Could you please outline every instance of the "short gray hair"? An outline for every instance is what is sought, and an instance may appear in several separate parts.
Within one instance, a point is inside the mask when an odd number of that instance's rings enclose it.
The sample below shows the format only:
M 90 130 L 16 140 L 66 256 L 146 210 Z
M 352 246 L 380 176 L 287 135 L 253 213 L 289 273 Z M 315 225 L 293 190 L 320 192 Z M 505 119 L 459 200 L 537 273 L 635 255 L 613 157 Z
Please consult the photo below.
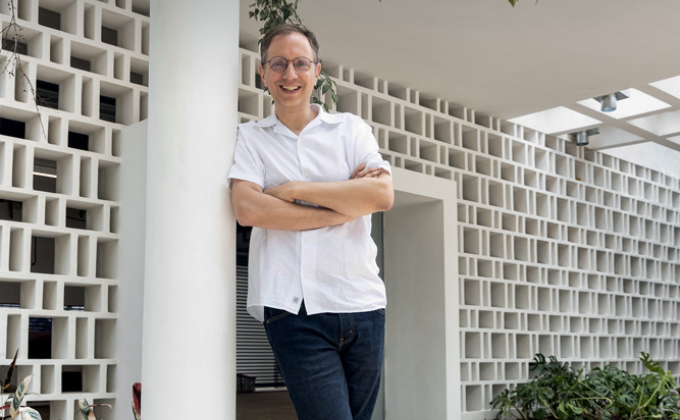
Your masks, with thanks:
M 313 32 L 303 26 L 295 25 L 285 24 L 276 26 L 270 29 L 260 41 L 260 46 L 261 62 L 263 66 L 266 62 L 266 55 L 269 47 L 274 37 L 281 35 L 288 35 L 294 33 L 298 33 L 303 35 L 308 39 L 314 55 L 314 62 L 319 64 L 319 53 L 318 55 L 319 45 L 317 39 Z

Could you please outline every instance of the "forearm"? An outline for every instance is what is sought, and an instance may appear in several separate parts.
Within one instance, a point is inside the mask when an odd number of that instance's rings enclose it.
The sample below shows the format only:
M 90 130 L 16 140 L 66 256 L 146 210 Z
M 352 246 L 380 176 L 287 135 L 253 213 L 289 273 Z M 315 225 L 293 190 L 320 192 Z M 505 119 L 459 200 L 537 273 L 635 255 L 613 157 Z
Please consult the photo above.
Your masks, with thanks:
M 390 209 L 393 203 L 394 195 L 391 180 L 389 174 L 385 173 L 375 178 L 362 178 L 336 182 L 295 182 L 291 189 L 294 199 L 310 202 L 346 215 L 356 217 Z
M 289 230 L 294 231 L 309 230 L 338 225 L 351 221 L 355 217 L 348 216 L 327 208 L 318 208 L 290 203 L 273 198 L 280 202 L 259 211 L 252 211 L 247 219 L 247 225 L 268 229 L 279 230 Z
M 258 227 L 267 229 L 300 231 L 338 225 L 351 221 L 354 217 L 342 214 L 330 209 L 299 205 L 266 195 L 256 189 L 246 188 L 242 186 L 234 186 L 232 194 L 234 208 L 237 219 L 241 225 Z

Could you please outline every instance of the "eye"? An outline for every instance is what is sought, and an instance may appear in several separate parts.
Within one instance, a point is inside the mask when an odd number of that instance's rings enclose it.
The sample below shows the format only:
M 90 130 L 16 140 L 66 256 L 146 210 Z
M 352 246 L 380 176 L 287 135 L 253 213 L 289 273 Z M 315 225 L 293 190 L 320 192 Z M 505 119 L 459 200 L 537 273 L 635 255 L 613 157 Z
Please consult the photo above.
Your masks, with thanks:
M 311 61 L 306 58 L 302 57 L 300 57 L 296 59 L 295 58 L 294 65 L 297 71 L 301 72 L 305 72 L 309 70 L 311 66 Z
M 284 72 L 287 66 L 287 62 L 285 59 L 278 57 L 279 58 L 274 58 L 270 60 L 270 68 L 275 72 Z

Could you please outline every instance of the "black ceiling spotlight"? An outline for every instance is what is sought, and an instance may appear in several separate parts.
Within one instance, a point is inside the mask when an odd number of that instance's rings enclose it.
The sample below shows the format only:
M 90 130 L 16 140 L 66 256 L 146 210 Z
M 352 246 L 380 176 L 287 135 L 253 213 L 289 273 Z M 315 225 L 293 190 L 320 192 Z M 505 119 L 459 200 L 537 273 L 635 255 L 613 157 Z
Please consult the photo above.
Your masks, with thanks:
M 592 129 L 584 130 L 576 132 L 570 133 L 569 136 L 570 140 L 574 142 L 578 146 L 585 146 L 589 144 L 589 136 L 600 134 L 599 128 L 594 128 Z
M 629 98 L 629 94 L 627 90 L 625 90 L 593 98 L 597 101 L 601 103 L 601 112 L 612 112 L 616 110 L 617 106 L 617 100 L 621 100 Z

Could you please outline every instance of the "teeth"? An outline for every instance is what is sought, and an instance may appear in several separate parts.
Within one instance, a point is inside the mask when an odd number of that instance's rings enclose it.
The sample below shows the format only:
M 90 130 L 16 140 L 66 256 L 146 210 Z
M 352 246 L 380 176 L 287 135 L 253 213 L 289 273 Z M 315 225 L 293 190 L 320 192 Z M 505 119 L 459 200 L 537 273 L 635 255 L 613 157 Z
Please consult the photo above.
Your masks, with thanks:
M 282 89 L 289 91 L 293 91 L 299 89 L 299 87 L 297 86 L 282 86 Z

